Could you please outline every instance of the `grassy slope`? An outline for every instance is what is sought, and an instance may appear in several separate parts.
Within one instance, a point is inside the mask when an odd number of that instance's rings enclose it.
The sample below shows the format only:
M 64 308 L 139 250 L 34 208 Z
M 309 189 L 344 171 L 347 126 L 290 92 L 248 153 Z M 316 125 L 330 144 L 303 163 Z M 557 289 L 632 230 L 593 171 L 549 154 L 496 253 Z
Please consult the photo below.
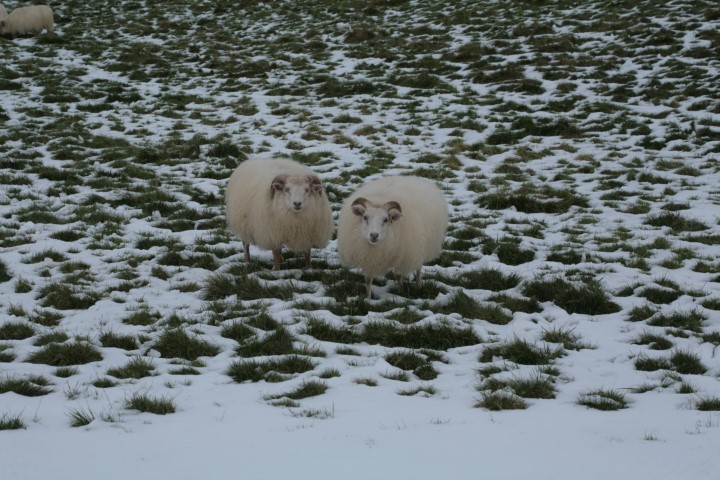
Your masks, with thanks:
M 206 357 L 238 348 L 238 356 L 278 355 L 279 364 L 234 364 L 231 377 L 285 381 L 297 375 L 312 379 L 323 371 L 323 357 L 362 342 L 418 351 L 420 363 L 407 369 L 415 378 L 430 379 L 441 350 L 484 342 L 475 366 L 497 376 L 487 349 L 520 365 L 542 365 L 544 379 L 562 375 L 561 357 L 586 352 L 544 333 L 569 323 L 584 345 L 619 350 L 593 339 L 587 321 L 606 317 L 617 333 L 625 332 L 626 351 L 656 354 L 639 333 L 648 330 L 678 348 L 697 349 L 707 364 L 707 345 L 717 344 L 719 230 L 716 213 L 720 142 L 719 11 L 713 2 L 613 2 L 415 2 L 405 1 L 227 2 L 220 8 L 213 2 L 124 2 L 110 10 L 98 1 L 70 2 L 56 9 L 59 35 L 0 42 L 6 59 L 0 67 L 0 123 L 0 273 L 1 353 L 15 371 L 37 356 L 48 377 L 62 367 L 103 357 L 102 368 L 118 368 L 111 346 L 141 357 L 160 351 L 155 367 L 162 373 L 183 367 L 202 374 Z M 335 211 L 346 194 L 372 174 L 412 172 L 440 181 L 452 202 L 451 226 L 444 253 L 428 271 L 421 289 L 400 290 L 391 279 L 378 283 L 397 296 L 369 304 L 361 300 L 361 278 L 339 268 L 332 248 L 318 254 L 316 271 L 299 271 L 300 259 L 288 259 L 289 272 L 268 274 L 269 255 L 249 267 L 242 264 L 241 247 L 224 229 L 223 187 L 232 169 L 248 155 L 285 155 L 307 163 L 323 174 Z M 538 352 L 563 347 L 548 358 L 514 358 L 518 326 Z M 44 361 L 41 336 L 63 333 L 75 338 Z M 478 385 L 487 395 L 495 390 L 485 379 Z

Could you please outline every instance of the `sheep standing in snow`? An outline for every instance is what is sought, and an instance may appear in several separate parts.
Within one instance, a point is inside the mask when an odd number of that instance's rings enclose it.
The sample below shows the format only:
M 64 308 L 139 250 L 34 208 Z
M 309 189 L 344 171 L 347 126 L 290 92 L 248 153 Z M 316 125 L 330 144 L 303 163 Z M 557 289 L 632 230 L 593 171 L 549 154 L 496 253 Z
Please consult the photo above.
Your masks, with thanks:
M 310 258 L 311 248 L 323 248 L 328 244 L 333 232 L 333 220 L 330 205 L 320 179 L 307 167 L 294 161 L 282 159 L 253 159 L 241 163 L 232 174 L 225 194 L 228 228 L 243 241 L 245 260 L 250 261 L 250 244 L 273 251 L 273 270 L 279 270 L 282 262 L 281 249 L 283 245 L 294 251 L 303 251 L 307 267 L 311 267 Z
M 20 7 L 14 10 L 4 19 L 0 20 L 0 34 L 7 35 L 22 35 L 30 33 L 39 33 L 46 29 L 48 33 L 52 33 L 54 26 L 54 21 L 52 9 L 46 5 L 32 5 L 34 6 Z
M 438 256 L 441 251 L 448 223 L 448 205 L 441 190 L 431 181 L 420 177 L 404 176 L 389 176 L 367 183 L 355 191 L 344 203 L 340 213 L 337 243 L 338 256 L 342 264 L 348 267 L 359 267 L 365 275 L 367 297 L 372 299 L 371 288 L 373 278 L 384 274 L 392 269 L 401 281 L 411 273 L 415 272 L 415 280 L 419 285 L 422 265 Z
M 0 21 L 4 20 L 8 17 L 8 13 L 5 7 L 1 2 L 0 5 Z

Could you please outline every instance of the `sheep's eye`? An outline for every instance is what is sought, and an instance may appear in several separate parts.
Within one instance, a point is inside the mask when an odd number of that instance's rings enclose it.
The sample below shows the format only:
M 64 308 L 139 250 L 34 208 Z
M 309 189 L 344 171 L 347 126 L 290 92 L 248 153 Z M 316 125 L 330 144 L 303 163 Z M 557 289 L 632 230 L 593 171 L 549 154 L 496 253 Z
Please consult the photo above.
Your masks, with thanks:
M 388 223 L 389 219 L 388 218 L 384 218 L 383 222 L 384 224 Z
M 366 223 L 368 221 L 368 217 L 369 216 L 365 215 L 364 214 L 363 219 Z

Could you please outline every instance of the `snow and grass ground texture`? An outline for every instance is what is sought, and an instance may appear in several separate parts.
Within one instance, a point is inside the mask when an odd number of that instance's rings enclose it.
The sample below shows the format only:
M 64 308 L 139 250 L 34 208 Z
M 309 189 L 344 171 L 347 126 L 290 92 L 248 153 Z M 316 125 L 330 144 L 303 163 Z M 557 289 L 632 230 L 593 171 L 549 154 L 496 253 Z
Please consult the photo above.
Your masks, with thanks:
M 56 35 L 0 40 L 0 426 L 0 465 L 6 478 L 31 479 L 72 474 L 72 478 L 281 478 L 525 478 L 718 478 L 720 431 L 720 213 L 720 8 L 715 1 L 552 1 L 382 0 L 105 2 L 72 0 L 55 4 Z M 425 267 L 421 285 L 400 285 L 392 275 L 374 282 L 375 300 L 365 300 L 362 275 L 339 266 L 334 243 L 313 253 L 314 269 L 304 270 L 302 256 L 286 252 L 283 271 L 271 273 L 271 253 L 252 248 L 253 263 L 244 264 L 241 244 L 226 231 L 223 195 L 230 172 L 247 157 L 289 157 L 311 166 L 323 179 L 336 216 L 343 199 L 364 181 L 388 174 L 416 174 L 439 182 L 451 206 L 451 220 L 442 256 Z

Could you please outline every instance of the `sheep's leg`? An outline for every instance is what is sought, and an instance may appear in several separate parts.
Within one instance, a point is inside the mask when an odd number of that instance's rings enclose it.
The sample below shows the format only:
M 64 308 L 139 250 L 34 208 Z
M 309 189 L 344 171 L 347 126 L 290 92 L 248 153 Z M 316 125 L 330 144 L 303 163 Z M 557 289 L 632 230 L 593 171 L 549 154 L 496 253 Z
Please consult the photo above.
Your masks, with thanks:
M 366 289 L 367 299 L 372 299 L 372 277 L 367 277 L 366 275 L 365 279 L 365 283 Z
M 421 281 L 421 267 L 417 269 L 415 273 L 415 280 L 416 286 L 418 286 L 419 288 Z
M 398 290 L 402 292 L 405 288 L 405 276 L 401 274 L 397 273 L 395 275 Z
M 276 248 L 278 249 L 272 249 L 273 259 L 273 266 L 272 270 L 276 271 L 280 269 L 282 261 L 282 253 L 281 248 Z
M 312 265 L 311 264 L 311 251 L 309 248 L 305 253 L 304 251 L 305 264 L 306 268 L 310 269 Z
M 250 261 L 250 247 L 249 243 L 244 243 L 244 257 L 246 262 L 249 263 Z

